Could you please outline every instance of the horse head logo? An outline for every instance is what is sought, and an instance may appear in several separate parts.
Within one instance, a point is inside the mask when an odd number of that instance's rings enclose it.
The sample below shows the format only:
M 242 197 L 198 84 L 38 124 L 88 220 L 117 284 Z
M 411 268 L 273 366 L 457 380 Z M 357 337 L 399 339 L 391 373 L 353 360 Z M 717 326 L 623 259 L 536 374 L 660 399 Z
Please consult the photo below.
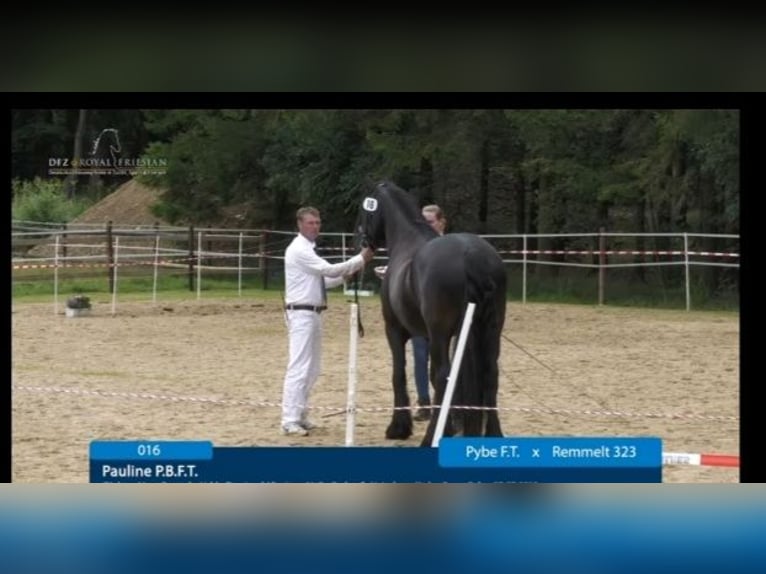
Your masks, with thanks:
M 121 145 L 118 130 L 113 128 L 107 128 L 102 130 L 95 140 L 91 153 L 92 156 L 96 156 L 101 148 L 101 155 L 105 155 L 104 147 L 108 145 L 108 149 L 112 161 L 110 166 L 115 167 L 117 164 L 118 155 L 121 151 Z M 104 142 L 102 146 L 102 137 Z

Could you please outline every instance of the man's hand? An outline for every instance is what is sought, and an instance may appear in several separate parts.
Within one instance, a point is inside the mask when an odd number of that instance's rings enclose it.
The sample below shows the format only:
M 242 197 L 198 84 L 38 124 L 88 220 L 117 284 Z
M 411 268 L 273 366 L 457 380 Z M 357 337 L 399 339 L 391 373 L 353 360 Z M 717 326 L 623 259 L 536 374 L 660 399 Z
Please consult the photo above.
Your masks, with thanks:
M 369 263 L 373 258 L 374 254 L 374 250 L 368 247 L 364 247 L 360 252 L 364 260 L 365 264 Z

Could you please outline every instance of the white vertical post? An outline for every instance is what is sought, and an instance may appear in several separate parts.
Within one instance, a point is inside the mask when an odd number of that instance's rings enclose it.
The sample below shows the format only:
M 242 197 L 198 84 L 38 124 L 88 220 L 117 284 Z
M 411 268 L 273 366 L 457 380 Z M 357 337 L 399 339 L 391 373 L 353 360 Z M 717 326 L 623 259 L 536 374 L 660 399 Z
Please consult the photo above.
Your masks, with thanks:
M 689 261 L 688 234 L 683 232 L 684 242 L 684 248 L 685 270 L 685 286 L 686 306 L 686 310 L 690 312 L 690 284 Z
M 197 260 L 197 299 L 199 300 L 201 297 L 201 281 L 202 259 L 202 233 L 201 230 L 198 234 Z
M 354 442 L 355 412 L 355 398 L 357 378 L 356 366 L 358 333 L 357 327 L 358 321 L 358 304 L 352 302 L 350 317 L 349 346 L 348 388 L 347 393 L 347 410 L 345 446 L 353 446 Z
M 525 233 L 523 236 L 523 263 L 522 286 L 522 303 L 526 303 L 527 287 L 527 236 Z
M 239 236 L 238 257 L 238 297 L 242 295 L 242 270 L 243 264 L 243 232 L 240 232 Z
M 153 285 L 152 302 L 156 304 L 157 294 L 158 273 L 159 261 L 159 246 L 160 238 L 158 233 L 155 239 L 155 253 L 154 258 L 153 281 Z
M 112 301 L 111 314 L 114 316 L 116 313 L 116 300 L 118 288 L 118 268 L 119 246 L 119 236 L 115 237 L 114 250 L 114 256 L 113 263 L 114 267 L 113 278 L 113 284 Z
M 55 241 L 54 256 L 54 315 L 58 315 L 58 280 L 59 258 L 59 254 L 60 236 L 56 235 Z
M 442 436 L 451 404 L 451 402 L 467 338 L 471 325 L 476 303 L 470 302 L 467 307 L 465 316 L 459 337 L 457 347 L 448 378 L 445 392 L 439 414 L 436 427 L 432 441 L 432 447 L 437 447 Z

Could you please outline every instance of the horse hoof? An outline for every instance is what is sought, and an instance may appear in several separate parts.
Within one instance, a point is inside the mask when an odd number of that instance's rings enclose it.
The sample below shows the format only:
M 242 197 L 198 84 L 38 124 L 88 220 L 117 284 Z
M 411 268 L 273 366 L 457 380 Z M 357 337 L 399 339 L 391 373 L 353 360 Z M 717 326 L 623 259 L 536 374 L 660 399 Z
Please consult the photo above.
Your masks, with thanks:
M 404 440 L 409 438 L 412 434 L 412 429 L 400 426 L 390 425 L 386 431 L 386 438 L 393 440 Z

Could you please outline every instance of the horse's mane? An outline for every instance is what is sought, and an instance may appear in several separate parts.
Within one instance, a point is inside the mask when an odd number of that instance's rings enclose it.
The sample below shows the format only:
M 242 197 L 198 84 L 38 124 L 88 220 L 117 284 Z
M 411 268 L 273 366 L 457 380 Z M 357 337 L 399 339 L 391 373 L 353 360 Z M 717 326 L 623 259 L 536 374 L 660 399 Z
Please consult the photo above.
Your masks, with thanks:
M 386 195 L 392 200 L 398 211 L 405 215 L 408 220 L 421 227 L 424 226 L 429 229 L 431 228 L 423 217 L 421 212 L 413 195 L 389 181 L 383 182 L 383 184 Z

